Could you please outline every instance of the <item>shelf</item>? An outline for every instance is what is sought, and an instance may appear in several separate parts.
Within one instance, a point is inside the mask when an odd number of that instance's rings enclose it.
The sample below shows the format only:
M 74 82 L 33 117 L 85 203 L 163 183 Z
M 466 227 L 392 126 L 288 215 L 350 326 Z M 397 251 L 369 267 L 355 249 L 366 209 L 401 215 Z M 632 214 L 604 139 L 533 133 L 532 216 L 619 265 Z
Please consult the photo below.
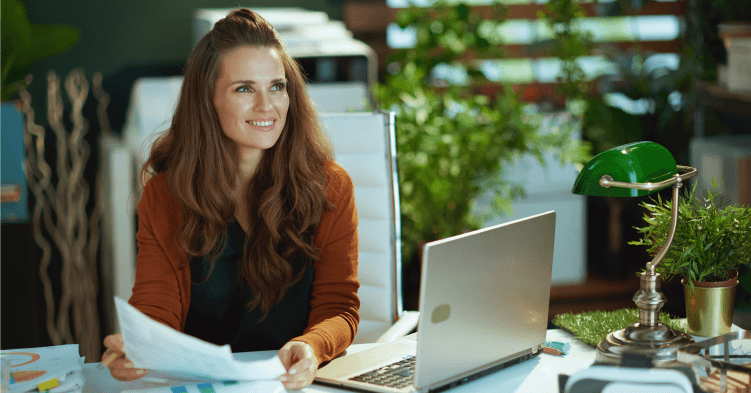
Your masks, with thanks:
M 577 285 L 555 286 L 551 287 L 549 314 L 548 319 L 552 320 L 556 315 L 569 312 L 576 313 L 595 310 L 604 311 L 611 311 L 623 308 L 631 308 L 636 307 L 632 300 L 633 296 L 639 288 L 639 278 L 635 276 L 618 280 L 610 280 L 591 276 L 582 284 Z
M 751 94 L 731 91 L 719 85 L 703 81 L 694 80 L 694 86 L 700 104 L 717 111 L 746 118 L 751 117 Z
M 568 300 L 575 300 L 585 298 L 598 298 L 608 296 L 615 296 L 625 294 L 633 295 L 639 288 L 639 277 L 635 276 L 619 280 L 611 280 L 589 276 L 584 284 L 551 287 L 551 295 L 550 293 L 551 302 L 556 302 Z
M 634 276 L 624 279 L 611 280 L 590 276 L 585 283 L 579 285 L 557 286 L 551 287 L 549 311 L 548 319 L 552 320 L 555 316 L 564 313 L 577 313 L 589 311 L 611 311 L 624 308 L 637 308 L 632 299 L 634 295 L 639 289 L 640 280 L 638 276 Z M 661 310 L 677 317 L 685 317 L 683 293 L 683 286 L 678 278 L 674 278 L 668 282 L 663 282 L 661 288 L 667 298 L 667 302 Z

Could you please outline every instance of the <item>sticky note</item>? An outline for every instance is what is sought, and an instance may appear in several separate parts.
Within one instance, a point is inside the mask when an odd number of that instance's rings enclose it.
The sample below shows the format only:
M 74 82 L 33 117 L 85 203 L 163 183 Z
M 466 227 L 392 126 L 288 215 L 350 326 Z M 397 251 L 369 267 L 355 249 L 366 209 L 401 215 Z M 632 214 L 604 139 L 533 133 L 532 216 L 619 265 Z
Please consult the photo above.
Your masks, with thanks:
M 51 380 L 38 384 L 37 387 L 39 391 L 47 390 L 55 387 L 59 386 L 59 381 L 55 378 L 51 379 Z
M 200 393 L 216 393 L 211 384 L 209 383 L 201 383 L 203 384 L 198 384 L 197 387 L 199 389 Z

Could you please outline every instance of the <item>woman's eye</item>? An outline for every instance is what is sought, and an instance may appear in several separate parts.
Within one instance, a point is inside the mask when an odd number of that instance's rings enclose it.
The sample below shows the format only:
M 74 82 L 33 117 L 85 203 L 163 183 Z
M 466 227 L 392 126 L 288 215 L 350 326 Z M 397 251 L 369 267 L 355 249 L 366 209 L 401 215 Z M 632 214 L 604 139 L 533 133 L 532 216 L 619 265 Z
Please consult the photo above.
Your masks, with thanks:
M 237 92 L 250 92 L 251 90 L 250 86 L 244 85 L 246 86 L 241 86 L 236 89 Z
M 285 84 L 281 83 L 278 83 L 273 86 L 272 85 L 272 90 L 276 91 L 280 91 L 285 90 L 286 87 Z

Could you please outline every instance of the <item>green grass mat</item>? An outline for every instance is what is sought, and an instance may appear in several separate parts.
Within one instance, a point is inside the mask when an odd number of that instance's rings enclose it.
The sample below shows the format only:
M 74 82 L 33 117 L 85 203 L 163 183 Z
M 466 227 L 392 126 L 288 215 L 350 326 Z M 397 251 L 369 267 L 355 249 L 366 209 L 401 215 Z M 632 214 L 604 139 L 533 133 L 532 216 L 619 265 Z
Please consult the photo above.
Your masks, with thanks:
M 635 308 L 631 309 L 623 309 L 609 312 L 597 311 L 585 312 L 577 314 L 568 313 L 559 315 L 554 318 L 552 324 L 569 331 L 582 342 L 595 346 L 598 344 L 611 332 L 623 329 L 634 323 L 638 322 L 638 309 Z M 672 328 L 681 331 L 685 331 L 684 327 L 675 319 L 667 313 L 660 312 L 660 321 Z

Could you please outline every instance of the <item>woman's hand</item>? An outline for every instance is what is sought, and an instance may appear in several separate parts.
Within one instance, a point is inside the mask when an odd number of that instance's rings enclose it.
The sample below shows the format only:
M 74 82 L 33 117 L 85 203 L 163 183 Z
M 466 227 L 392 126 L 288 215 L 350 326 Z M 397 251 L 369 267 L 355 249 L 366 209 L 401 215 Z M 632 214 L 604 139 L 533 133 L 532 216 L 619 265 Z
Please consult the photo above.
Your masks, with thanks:
M 313 349 L 309 344 L 298 341 L 290 341 L 281 348 L 279 352 L 279 357 L 287 372 L 278 378 L 283 384 L 285 389 L 299 389 L 311 384 L 315 377 L 318 366 L 318 361 Z
M 116 379 L 120 381 L 130 381 L 138 379 L 146 375 L 147 370 L 134 368 L 132 363 L 125 355 L 122 335 L 118 333 L 107 336 L 104 340 L 104 344 L 107 349 L 102 356 L 102 364 L 109 368 L 111 375 Z

